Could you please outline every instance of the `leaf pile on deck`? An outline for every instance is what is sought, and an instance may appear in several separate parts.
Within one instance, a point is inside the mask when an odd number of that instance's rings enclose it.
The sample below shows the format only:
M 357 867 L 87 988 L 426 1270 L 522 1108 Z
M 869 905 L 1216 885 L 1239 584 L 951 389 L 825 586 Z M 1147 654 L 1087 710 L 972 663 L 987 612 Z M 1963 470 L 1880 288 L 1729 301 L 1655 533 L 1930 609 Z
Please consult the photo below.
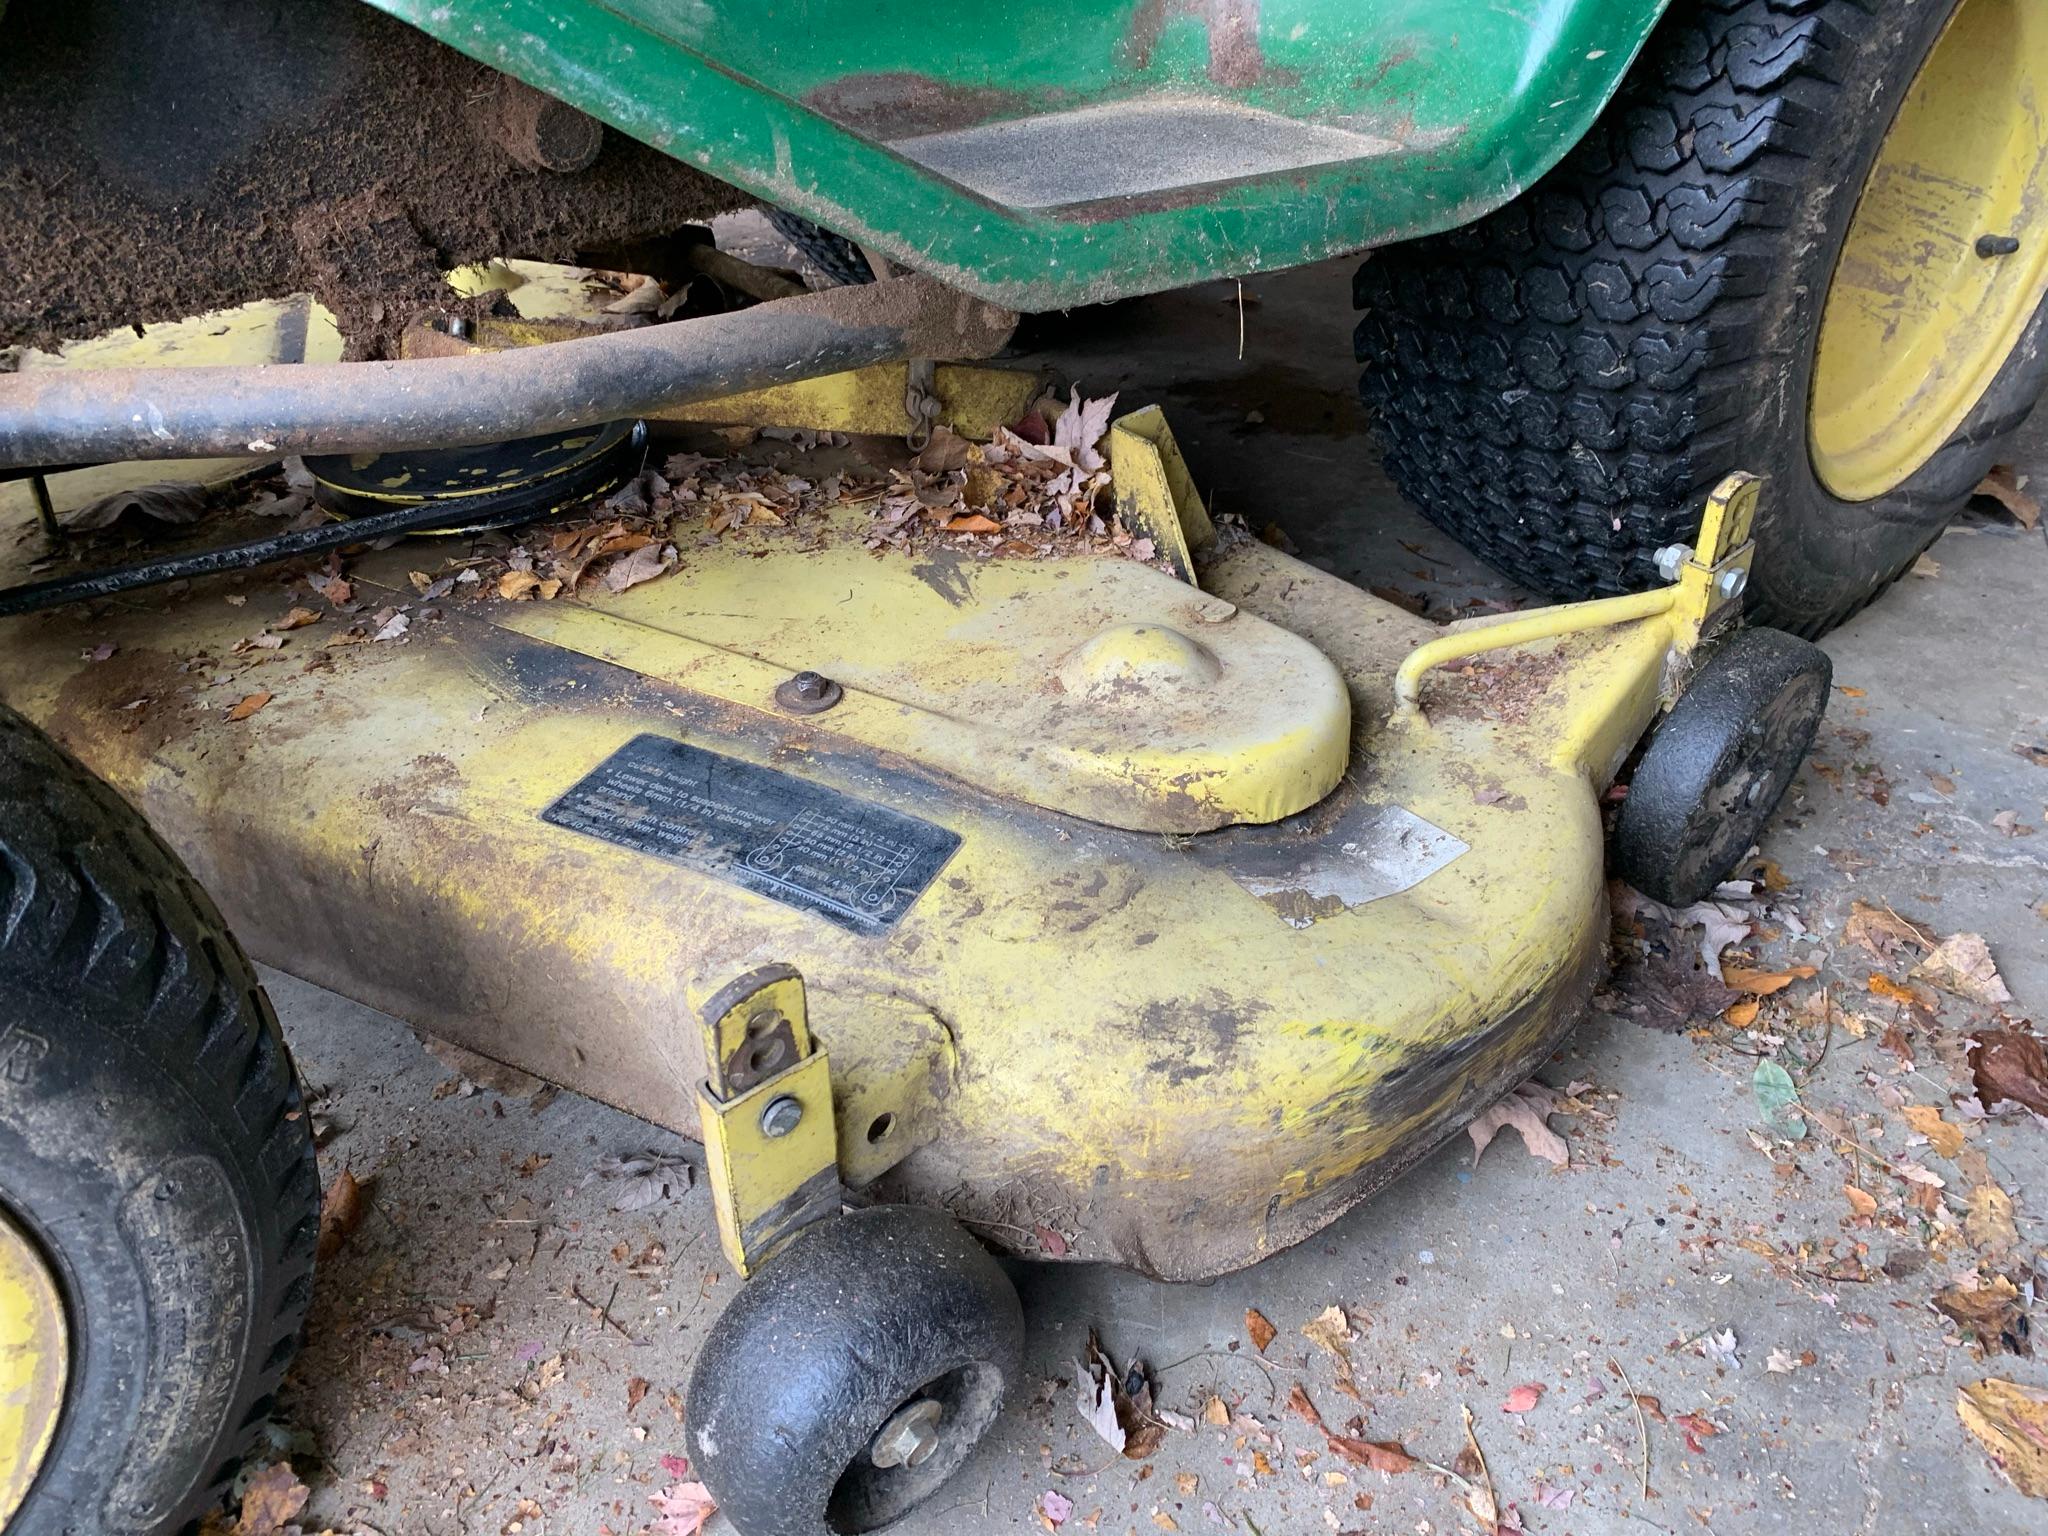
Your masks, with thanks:
M 1065 554 L 1120 556 L 1166 568 L 1151 541 L 1120 525 L 1112 508 L 1109 464 L 1101 448 L 1116 396 L 1088 400 L 1077 393 L 1051 419 L 1038 408 L 982 445 L 940 427 L 910 462 L 880 467 L 859 457 L 839 467 L 805 473 L 761 459 L 679 452 L 600 503 L 582 520 L 556 520 L 524 530 L 480 591 L 509 600 L 546 600 L 600 590 L 620 592 L 686 565 L 690 551 L 750 532 L 822 541 L 824 518 L 839 507 L 867 506 L 872 518 L 863 542 L 874 551 L 950 546 L 981 557 L 1042 558 Z M 844 435 L 765 428 L 758 438 L 798 450 L 850 448 Z M 755 435 L 735 428 L 734 439 Z
M 1037 409 L 1027 414 L 1014 429 L 998 428 L 991 443 L 977 445 L 940 426 L 910 466 L 890 470 L 888 487 L 876 510 L 868 547 L 908 547 L 938 533 L 973 536 L 990 553 L 1043 556 L 1067 548 L 1097 553 L 1120 553 L 1145 563 L 1156 559 L 1153 540 L 1137 537 L 1118 524 L 1111 506 L 1111 470 L 1100 448 L 1117 396 L 1088 400 L 1076 392 L 1050 425 Z

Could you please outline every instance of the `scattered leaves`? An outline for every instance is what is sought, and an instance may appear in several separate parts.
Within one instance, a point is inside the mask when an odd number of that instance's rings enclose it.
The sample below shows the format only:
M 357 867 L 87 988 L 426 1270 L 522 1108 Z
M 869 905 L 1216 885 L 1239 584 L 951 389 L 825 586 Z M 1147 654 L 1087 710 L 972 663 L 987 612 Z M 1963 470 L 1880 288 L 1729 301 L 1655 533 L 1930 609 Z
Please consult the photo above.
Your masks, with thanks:
M 324 1194 L 319 1217 L 315 1259 L 324 1263 L 338 1252 L 346 1239 L 361 1222 L 366 1206 L 362 1183 L 345 1166 L 335 1177 Z
M 1801 965 L 1778 971 L 1765 972 L 1741 967 L 1724 967 L 1723 978 L 1726 986 L 1759 997 L 1771 995 L 1790 985 L 1794 980 L 1809 979 L 1817 973 L 1812 965 Z
M 232 1530 L 232 1536 L 279 1536 L 303 1509 L 311 1492 L 295 1475 L 288 1463 L 279 1462 L 266 1467 L 249 1478 L 242 1497 L 238 1518 Z
M 1291 1388 L 1286 1405 L 1288 1411 L 1301 1418 L 1322 1434 L 1329 1449 L 1348 1463 L 1395 1475 L 1410 1470 L 1417 1462 L 1399 1444 L 1371 1441 L 1338 1433 L 1328 1427 L 1302 1387 L 1297 1383 Z
M 1687 1413 L 1674 1416 L 1670 1422 L 1680 1428 L 1688 1448 L 1697 1455 L 1705 1452 L 1703 1441 L 1721 1433 L 1721 1426 L 1711 1419 L 1696 1413 Z
M 1466 1128 L 1474 1146 L 1474 1167 L 1497 1134 L 1504 1128 L 1513 1128 L 1521 1137 L 1528 1152 L 1562 1169 L 1570 1164 L 1566 1141 L 1548 1128 L 1547 1117 L 1557 1112 L 1561 1094 L 1532 1078 L 1511 1091 L 1504 1099 L 1474 1119 Z
M 1048 1531 L 1056 1531 L 1072 1516 L 1073 1506 L 1070 1500 L 1056 1490 L 1046 1490 L 1040 1494 L 1034 1508 L 1034 1512 L 1043 1528 Z
M 1934 949 L 1938 941 L 1932 931 L 1887 908 L 1855 900 L 1845 928 L 1844 938 L 1864 949 L 1880 962 L 1889 963 L 1907 951 L 1922 952 Z
M 681 1155 L 650 1150 L 602 1159 L 595 1170 L 600 1178 L 618 1180 L 620 1186 L 609 1207 L 616 1212 L 638 1211 L 674 1202 L 691 1188 L 694 1178 L 694 1167 Z
M 1807 1131 L 1805 1120 L 1799 1112 L 1800 1098 L 1798 1090 L 1786 1070 L 1772 1059 L 1759 1060 L 1752 1077 L 1752 1092 L 1760 1116 L 1767 1127 L 1777 1134 L 1795 1140 L 1803 1138 Z
M 1946 938 L 1909 974 L 1965 1000 L 1989 1006 L 2011 1002 L 2011 996 L 1997 971 L 1985 940 L 1974 933 L 1957 933 Z
M 702 1482 L 688 1480 L 649 1494 L 649 1499 L 660 1517 L 651 1528 L 651 1536 L 697 1536 L 718 1507 L 710 1492 Z
M 1972 1067 L 1977 1096 L 1988 1110 L 2003 1102 L 2015 1103 L 2039 1115 L 2048 1116 L 2048 1057 L 2039 1038 L 2012 1028 L 1979 1031 L 1971 1037 L 1976 1045 Z
M 1152 1384 L 1141 1362 L 1135 1362 L 1120 1376 L 1092 1329 L 1089 1335 L 1086 1360 L 1076 1363 L 1078 1405 L 1084 1418 L 1106 1442 L 1128 1459 L 1143 1460 L 1154 1454 L 1165 1439 L 1167 1428 L 1154 1409 Z
M 1277 1329 L 1258 1309 L 1247 1309 L 1244 1320 L 1246 1332 L 1255 1349 L 1262 1354 L 1277 1335 Z
M 1343 1307 L 1333 1304 L 1301 1328 L 1301 1333 L 1332 1357 L 1334 1364 L 1334 1387 L 1339 1391 L 1355 1400 L 1360 1400 L 1347 1344 L 1357 1336 Z
M 2010 1196 L 1996 1184 L 1982 1183 L 1969 1190 L 1962 1226 L 1966 1241 L 1979 1252 L 1995 1259 L 2016 1248 L 2019 1239 Z
M 1932 1299 L 1936 1308 L 1970 1333 L 1984 1354 L 2008 1353 L 2023 1357 L 2030 1355 L 2029 1322 L 2021 1295 L 2010 1279 L 2001 1275 L 1974 1286 L 1958 1282 L 1947 1286 Z
M 1912 1105 L 1904 1108 L 1900 1113 L 1915 1133 L 1926 1137 L 1936 1155 L 1952 1161 L 1960 1152 L 1964 1143 L 1963 1127 L 1945 1121 L 1938 1106 Z
M 1957 1411 L 1965 1427 L 1981 1442 L 1993 1463 L 2022 1494 L 2048 1500 L 2048 1392 L 1996 1378 L 1986 1378 L 1958 1389 Z
M 2040 503 L 2025 490 L 2030 477 L 2018 474 L 2011 465 L 2000 464 L 1993 466 L 1975 488 L 1973 494 L 1993 498 L 2021 528 L 2030 531 L 2039 526 L 2041 511 Z

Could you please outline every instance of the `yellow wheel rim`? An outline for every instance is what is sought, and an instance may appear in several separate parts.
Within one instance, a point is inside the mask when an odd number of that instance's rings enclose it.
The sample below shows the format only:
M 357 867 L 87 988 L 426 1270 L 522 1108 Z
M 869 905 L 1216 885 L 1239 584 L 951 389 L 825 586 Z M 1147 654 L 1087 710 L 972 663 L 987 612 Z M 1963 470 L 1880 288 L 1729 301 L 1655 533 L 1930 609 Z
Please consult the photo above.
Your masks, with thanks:
M 2001 368 L 2048 284 L 2048 0 L 1962 0 L 1911 86 L 1861 193 L 1823 307 L 1809 410 L 1810 457 L 1819 480 L 1838 498 L 1857 502 L 1886 494 L 1919 469 L 1958 428 Z
M 8 1215 L 0 1210 L 0 1529 L 10 1522 L 23 1501 L 51 1445 L 60 1418 L 68 1364 L 68 1340 L 63 1306 L 55 1279 L 41 1253 Z

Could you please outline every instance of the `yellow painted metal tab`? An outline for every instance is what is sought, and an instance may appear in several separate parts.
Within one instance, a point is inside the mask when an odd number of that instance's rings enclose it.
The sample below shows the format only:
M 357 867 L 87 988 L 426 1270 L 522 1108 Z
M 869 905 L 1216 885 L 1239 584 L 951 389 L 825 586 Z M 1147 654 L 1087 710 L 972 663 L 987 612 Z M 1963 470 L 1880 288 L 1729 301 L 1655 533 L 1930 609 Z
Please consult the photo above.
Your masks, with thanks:
M 1137 536 L 1151 538 L 1180 578 L 1195 584 L 1192 552 L 1214 543 L 1214 529 L 1161 408 L 1154 405 L 1126 415 L 1112 423 L 1109 439 L 1109 456 L 1119 518 Z
M 20 1506 L 45 1459 L 59 1423 L 68 1369 L 68 1334 L 60 1291 L 41 1252 L 9 1215 L 0 1210 L 0 1529 L 6 1526 Z
M 906 436 L 914 427 L 905 405 L 910 364 L 895 363 L 678 406 L 653 413 L 650 420 L 783 427 L 890 436 Z M 940 407 L 935 422 L 969 439 L 986 440 L 1001 426 L 1015 425 L 1044 390 L 1047 381 L 1042 373 L 965 365 L 937 364 L 930 392 Z
M 866 515 L 858 508 L 836 514 L 821 536 L 798 544 L 769 530 L 744 530 L 692 550 L 673 575 L 623 593 L 492 607 L 490 620 L 513 631 L 783 719 L 774 690 L 796 671 L 815 670 L 839 682 L 844 696 L 827 712 L 807 717 L 815 732 L 906 755 L 966 783 L 1110 826 L 1174 834 L 1279 820 L 1318 803 L 1342 778 L 1350 757 L 1351 698 L 1335 666 L 1309 642 L 1134 561 L 1117 557 L 1009 558 L 942 546 L 879 562 L 865 546 Z
M 728 1102 L 713 1097 L 708 1086 L 699 1090 L 698 1105 L 706 1153 L 707 1175 L 726 1257 L 742 1276 L 752 1273 L 780 1241 L 807 1223 L 838 1212 L 841 1196 L 836 1163 L 837 1145 L 828 1056 L 818 1051 L 795 1066 L 764 1081 Z
M 806 994 L 802 977 L 792 967 L 777 964 L 759 968 L 725 985 L 695 1009 L 704 1030 L 708 1080 L 714 1094 L 722 1100 L 731 1098 L 811 1055 L 812 1041 L 808 1027 Z

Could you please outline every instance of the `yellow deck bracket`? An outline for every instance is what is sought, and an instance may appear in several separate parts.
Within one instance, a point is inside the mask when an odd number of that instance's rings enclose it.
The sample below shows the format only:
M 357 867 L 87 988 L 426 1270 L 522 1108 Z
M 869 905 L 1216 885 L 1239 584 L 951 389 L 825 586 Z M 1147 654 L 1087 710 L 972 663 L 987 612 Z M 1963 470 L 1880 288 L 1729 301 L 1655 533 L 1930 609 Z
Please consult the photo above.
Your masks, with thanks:
M 739 1275 L 749 1275 L 784 1240 L 803 1226 L 837 1213 L 842 1201 L 831 1079 L 826 1055 L 809 1036 L 804 981 L 792 967 L 777 964 L 761 967 L 722 986 L 698 1007 L 709 1075 L 697 1094 L 710 1185 L 723 1251 Z
M 1660 551 L 1660 570 L 1669 571 L 1672 584 L 1639 593 L 1551 607 L 1456 628 L 1415 648 L 1403 659 L 1395 677 L 1396 720 L 1421 722 L 1420 690 L 1423 676 L 1432 668 L 1475 655 L 1649 619 L 1669 618 L 1669 648 L 1680 655 L 1689 654 L 1710 618 L 1741 596 L 1755 552 L 1750 535 L 1762 482 L 1759 476 L 1737 471 L 1720 481 L 1707 499 L 1696 544 Z
M 769 427 L 878 436 L 907 437 L 916 425 L 907 406 L 911 363 L 896 362 L 664 408 L 647 414 L 648 420 L 708 425 Z M 942 425 L 965 438 L 981 441 L 1022 418 L 1047 387 L 1049 377 L 1041 371 L 942 363 L 933 366 L 928 392 L 938 409 L 932 425 Z M 413 322 L 401 336 L 401 356 L 420 357 L 502 350 L 621 329 L 623 317 L 547 313 L 535 316 L 482 316 L 471 322 L 467 335 L 458 338 L 424 320 Z
M 1192 553 L 1214 542 L 1214 528 L 1161 409 L 1152 405 L 1113 421 L 1109 437 L 1109 456 L 1118 517 L 1136 536 L 1150 538 L 1179 578 L 1196 585 Z

